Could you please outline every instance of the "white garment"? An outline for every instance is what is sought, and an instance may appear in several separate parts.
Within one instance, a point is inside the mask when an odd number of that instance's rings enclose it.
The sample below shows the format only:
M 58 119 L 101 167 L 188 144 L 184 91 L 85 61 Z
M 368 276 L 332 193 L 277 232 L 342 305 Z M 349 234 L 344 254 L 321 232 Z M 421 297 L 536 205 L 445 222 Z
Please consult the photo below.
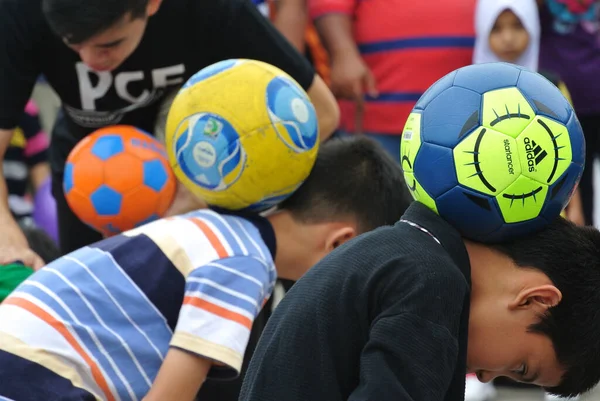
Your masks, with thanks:
M 475 25 L 476 37 L 473 61 L 474 64 L 496 62 L 501 61 L 498 57 L 491 49 L 489 45 L 489 37 L 492 29 L 499 15 L 504 11 L 508 9 L 512 11 L 518 17 L 529 34 L 529 44 L 527 49 L 515 63 L 532 71 L 538 71 L 538 65 L 540 42 L 540 33 L 541 29 L 540 25 L 538 8 L 535 0 L 478 0 L 475 17 Z

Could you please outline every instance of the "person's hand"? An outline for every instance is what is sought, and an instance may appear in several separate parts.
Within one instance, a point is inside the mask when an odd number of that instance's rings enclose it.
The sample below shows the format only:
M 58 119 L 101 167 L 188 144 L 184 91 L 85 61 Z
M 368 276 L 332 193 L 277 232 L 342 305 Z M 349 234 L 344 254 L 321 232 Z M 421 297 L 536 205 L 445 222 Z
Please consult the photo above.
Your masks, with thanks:
M 378 96 L 375 79 L 360 55 L 349 52 L 344 55 L 332 58 L 331 73 L 331 89 L 336 97 L 351 100 L 361 101 L 365 93 L 373 97 Z
M 182 183 L 178 181 L 176 193 L 173 201 L 171 205 L 167 211 L 164 217 L 169 217 L 173 216 L 187 213 L 195 210 L 202 209 L 207 207 L 206 203 L 191 193 Z
M 0 224 L 0 264 L 7 264 L 19 261 L 37 271 L 45 265 L 43 259 L 32 250 L 30 248 L 25 237 L 19 227 L 13 223 Z

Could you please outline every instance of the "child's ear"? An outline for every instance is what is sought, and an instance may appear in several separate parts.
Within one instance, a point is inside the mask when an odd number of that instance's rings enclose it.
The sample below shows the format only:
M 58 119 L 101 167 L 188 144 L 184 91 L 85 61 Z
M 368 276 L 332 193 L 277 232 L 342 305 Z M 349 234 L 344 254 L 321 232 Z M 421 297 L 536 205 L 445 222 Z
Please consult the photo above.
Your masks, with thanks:
M 149 17 L 155 14 L 158 10 L 159 9 L 162 2 L 162 0 L 150 0 L 148 1 L 147 12 L 147 16 Z
M 346 225 L 343 226 L 338 227 L 331 230 L 326 239 L 326 248 L 327 252 L 329 252 L 356 236 L 356 228 Z
M 523 288 L 512 301 L 509 306 L 512 309 L 520 309 L 529 308 L 542 309 L 537 312 L 543 313 L 546 310 L 559 304 L 562 298 L 562 293 L 558 288 L 550 284 L 547 284 L 538 286 Z

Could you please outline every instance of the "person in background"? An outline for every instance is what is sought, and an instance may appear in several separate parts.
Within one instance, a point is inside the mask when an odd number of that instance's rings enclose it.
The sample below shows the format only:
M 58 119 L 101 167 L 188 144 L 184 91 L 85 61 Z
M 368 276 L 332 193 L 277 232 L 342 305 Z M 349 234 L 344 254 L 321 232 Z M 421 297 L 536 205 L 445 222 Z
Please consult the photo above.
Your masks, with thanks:
M 540 24 L 537 4 L 535 0 L 479 0 L 476 8 L 475 21 L 476 38 L 473 59 L 474 64 L 494 62 L 504 62 L 513 63 L 527 68 L 533 71 L 538 71 L 538 65 L 540 42 Z M 467 375 L 465 401 L 484 401 L 495 398 L 496 391 L 492 382 L 481 383 L 475 374 Z M 583 215 L 579 193 L 575 191 L 573 198 L 566 210 L 565 216 L 578 225 L 584 225 Z M 565 86 L 556 75 L 549 72 L 539 71 L 559 87 L 567 99 L 571 98 Z
M 17 222 L 31 225 L 35 204 L 31 199 L 30 193 L 36 194 L 47 182 L 50 177 L 50 167 L 48 159 L 48 147 L 49 141 L 47 133 L 42 130 L 36 104 L 30 100 L 20 118 L 18 127 L 15 131 L 11 139 L 2 164 L 4 176 L 7 185 L 8 199 L 8 205 L 12 214 Z
M 586 140 L 586 167 L 583 173 L 579 188 L 585 224 L 594 225 L 594 188 L 593 181 L 594 161 L 600 152 L 600 79 L 600 34 L 599 3 L 591 0 L 574 1 L 538 0 L 541 20 L 540 66 L 544 70 L 549 70 L 560 76 L 569 89 L 574 107 L 584 132 Z
M 427 1 L 381 0 L 364 1 L 354 0 L 310 0 L 309 5 L 309 15 L 314 22 L 331 60 L 330 87 L 339 100 L 341 111 L 341 130 L 347 133 L 367 135 L 377 140 L 399 161 L 400 136 L 407 118 L 417 100 L 428 87 L 444 75 L 458 68 L 471 64 L 474 33 L 472 25 L 464 22 L 473 20 L 475 0 L 437 0 L 434 5 Z

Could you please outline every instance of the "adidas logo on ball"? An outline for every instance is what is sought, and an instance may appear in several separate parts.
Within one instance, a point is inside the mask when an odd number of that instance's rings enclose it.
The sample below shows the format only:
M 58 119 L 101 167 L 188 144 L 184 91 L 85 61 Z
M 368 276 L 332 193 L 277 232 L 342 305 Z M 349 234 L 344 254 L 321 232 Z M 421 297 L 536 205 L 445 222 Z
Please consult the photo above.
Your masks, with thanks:
M 547 155 L 547 152 L 541 148 L 542 147 L 533 140 L 530 140 L 527 136 L 524 139 L 525 148 L 527 156 L 528 172 L 535 172 L 537 165 L 543 161 Z

